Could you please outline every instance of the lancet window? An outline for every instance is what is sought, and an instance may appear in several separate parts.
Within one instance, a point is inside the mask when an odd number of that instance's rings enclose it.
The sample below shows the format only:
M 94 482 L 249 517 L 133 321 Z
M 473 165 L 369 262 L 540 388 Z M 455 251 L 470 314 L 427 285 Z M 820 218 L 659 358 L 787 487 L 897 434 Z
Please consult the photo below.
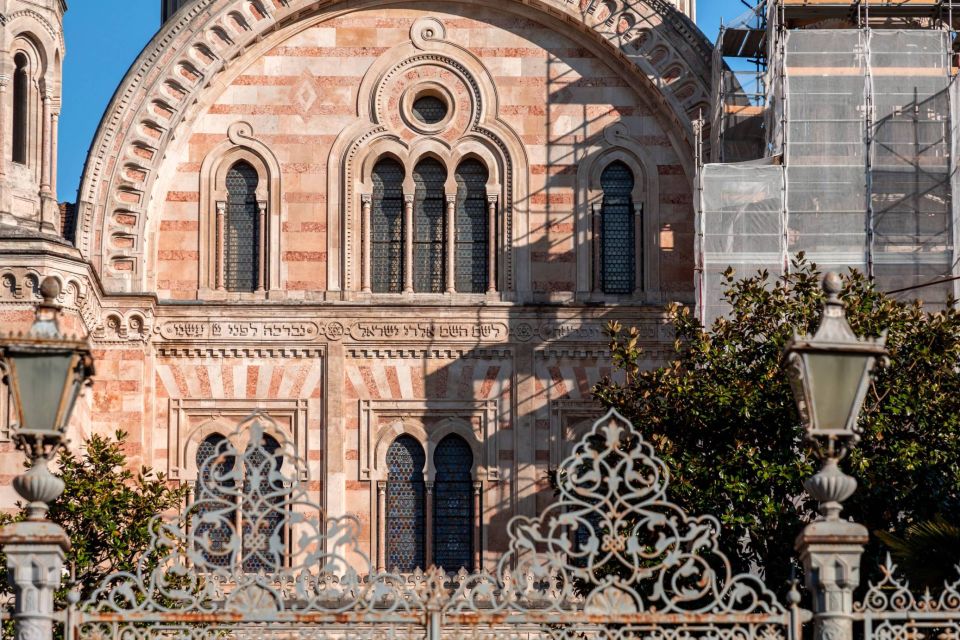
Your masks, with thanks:
M 446 257 L 447 249 L 445 223 L 445 194 L 444 185 L 447 175 L 445 167 L 439 161 L 428 159 L 420 162 L 414 170 L 415 194 L 414 203 L 413 264 L 413 277 L 414 291 L 418 293 L 442 293 L 446 286 Z
M 12 159 L 16 164 L 28 164 L 29 117 L 30 107 L 30 63 L 26 54 L 19 52 L 14 58 L 15 67 L 13 80 L 12 149 Z
M 372 254 L 370 262 L 373 270 L 372 279 L 373 292 L 381 293 L 400 293 L 403 288 L 404 277 L 403 262 L 404 232 L 404 199 L 403 190 L 404 170 L 400 163 L 390 158 L 378 162 L 373 171 L 373 185 L 371 223 L 369 231 Z
M 467 442 L 457 435 L 449 435 L 438 444 L 434 452 L 435 483 L 434 487 L 433 548 L 433 561 L 436 566 L 455 571 L 461 567 L 473 572 L 474 543 L 473 480 L 471 472 L 473 467 L 473 454 Z
M 426 460 L 423 448 L 416 439 L 408 435 L 402 435 L 391 444 L 387 452 L 386 522 L 385 530 L 387 567 L 389 571 L 410 572 L 418 568 L 426 568 L 425 555 L 425 486 L 423 473 Z
M 227 194 L 225 228 L 225 280 L 227 290 L 235 292 L 251 292 L 263 289 L 263 266 L 261 256 L 263 222 L 257 199 L 257 190 L 259 179 L 257 172 L 249 163 L 241 161 L 233 165 L 227 174 L 226 181 Z
M 635 229 L 633 194 L 635 179 L 633 172 L 626 164 L 616 160 L 606 167 L 601 175 L 601 186 L 603 197 L 599 219 L 599 237 L 601 290 L 606 294 L 633 294 L 636 280 Z
M 474 159 L 470 159 L 461 163 L 456 171 L 457 193 L 455 261 L 456 277 L 456 291 L 464 293 L 483 293 L 488 290 L 490 273 L 489 265 L 494 259 L 488 248 L 494 243 L 490 236 L 492 220 L 488 214 L 488 200 L 486 186 L 489 179 L 489 172 L 482 163 Z
M 253 573 L 282 566 L 286 559 L 284 518 L 279 509 L 279 472 L 284 460 L 281 455 L 271 455 L 281 449 L 277 440 L 265 434 L 261 443 L 249 445 L 243 456 L 240 469 L 225 436 L 214 433 L 205 438 L 197 448 L 196 461 L 198 472 L 195 488 L 193 512 L 194 538 L 207 566 L 229 568 L 238 564 L 243 571 Z M 239 535 L 241 558 L 236 558 L 236 539 Z M 242 491 L 236 491 L 238 481 L 242 482 Z

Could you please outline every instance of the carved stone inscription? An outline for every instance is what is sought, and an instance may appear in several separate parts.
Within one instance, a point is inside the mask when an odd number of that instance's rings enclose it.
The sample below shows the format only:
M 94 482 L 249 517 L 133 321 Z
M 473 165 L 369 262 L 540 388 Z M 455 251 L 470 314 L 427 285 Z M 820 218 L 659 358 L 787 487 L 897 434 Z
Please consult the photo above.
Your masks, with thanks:
M 161 325 L 159 331 L 164 340 L 195 340 L 202 339 L 225 340 L 247 339 L 268 340 L 300 340 L 305 341 L 317 339 L 320 327 L 314 322 L 273 322 L 251 321 L 173 321 Z
M 357 341 L 403 340 L 477 340 L 499 342 L 509 339 L 509 330 L 506 324 L 494 322 L 489 323 L 426 322 L 402 322 L 394 323 L 372 322 L 361 322 L 351 326 L 350 337 Z

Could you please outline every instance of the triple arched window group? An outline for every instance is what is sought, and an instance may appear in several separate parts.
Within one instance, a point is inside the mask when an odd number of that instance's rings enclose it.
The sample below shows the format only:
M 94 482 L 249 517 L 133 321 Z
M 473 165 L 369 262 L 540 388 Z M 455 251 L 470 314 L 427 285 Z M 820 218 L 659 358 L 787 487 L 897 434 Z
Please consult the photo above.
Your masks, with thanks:
M 462 437 L 452 434 L 440 441 L 433 451 L 433 482 L 426 482 L 427 458 L 419 441 L 410 435 L 401 435 L 389 447 L 386 456 L 387 482 L 381 485 L 381 536 L 382 540 L 379 552 L 380 569 L 404 573 L 429 566 L 438 566 L 452 572 L 463 568 L 472 572 L 479 562 L 478 528 L 479 488 L 472 478 L 473 454 L 469 445 Z
M 413 170 L 414 194 L 404 194 L 405 169 L 396 159 L 384 158 L 375 165 L 372 175 L 372 194 L 364 200 L 365 244 L 363 290 L 374 293 L 467 293 L 482 294 L 496 291 L 496 198 L 488 197 L 489 170 L 477 159 L 465 159 L 455 170 L 456 195 L 447 194 L 448 170 L 439 160 L 428 158 L 420 161 Z

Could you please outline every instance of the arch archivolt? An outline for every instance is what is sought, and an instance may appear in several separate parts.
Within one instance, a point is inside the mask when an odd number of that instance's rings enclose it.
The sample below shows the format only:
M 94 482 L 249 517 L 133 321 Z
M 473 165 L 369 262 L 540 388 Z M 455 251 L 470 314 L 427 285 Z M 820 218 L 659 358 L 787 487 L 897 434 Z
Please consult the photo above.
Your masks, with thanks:
M 294 434 L 289 433 L 272 420 L 264 416 L 255 416 L 240 425 L 226 417 L 216 416 L 198 425 L 189 432 L 182 443 L 182 465 L 179 476 L 180 482 L 195 482 L 199 476 L 199 470 L 197 464 L 197 453 L 200 446 L 206 439 L 213 435 L 223 436 L 236 452 L 245 452 L 251 443 L 251 430 L 243 428 L 245 424 L 256 422 L 261 425 L 264 434 L 273 438 L 280 446 L 280 450 L 284 459 L 293 461 L 298 459 L 298 453 L 292 445 Z
M 280 3 L 253 3 L 249 0 L 198 0 L 161 30 L 131 69 L 107 111 L 91 149 L 79 195 L 76 242 L 83 255 L 92 262 L 108 291 L 138 291 L 145 285 L 146 269 L 142 240 L 134 247 L 110 242 L 116 232 L 143 237 L 147 223 L 146 210 L 170 143 L 178 137 L 178 129 L 206 106 L 203 93 L 222 86 L 231 73 L 240 74 L 248 54 L 267 50 L 295 32 L 348 12 L 403 0 L 285 0 Z M 602 5 L 564 0 L 504 0 L 502 9 L 538 20 L 566 33 L 618 67 L 639 95 L 647 96 L 672 145 L 689 170 L 693 165 L 692 120 L 708 97 L 711 47 L 688 19 L 661 0 L 609 0 Z M 411 46 L 425 56 L 444 46 L 442 26 L 422 19 L 411 39 Z M 482 119 L 474 131 L 507 156 L 511 132 Z M 682 74 L 693 79 L 695 90 L 691 94 L 687 83 L 663 83 L 664 70 L 672 63 L 681 63 Z M 340 272 L 344 262 L 339 251 L 330 257 L 331 289 L 336 290 L 351 278 Z M 496 109 L 495 91 L 479 100 L 480 110 Z M 381 124 L 377 130 L 364 132 L 367 142 L 389 130 Z M 522 288 L 529 279 L 527 273 L 509 275 Z M 330 232 L 331 242 L 350 247 L 347 239 Z M 458 0 L 459 4 L 487 6 L 486 0 Z M 176 56 L 169 56 L 169 42 L 181 42 Z M 505 171 L 503 189 L 521 187 L 504 183 L 514 176 Z M 473 64 L 469 56 L 457 56 L 462 64 Z M 516 236 L 525 232 L 518 223 L 512 231 Z M 659 59 L 651 54 L 656 49 L 667 53 Z M 683 98 L 675 94 L 675 88 L 683 88 Z M 132 162 L 138 170 L 126 170 Z

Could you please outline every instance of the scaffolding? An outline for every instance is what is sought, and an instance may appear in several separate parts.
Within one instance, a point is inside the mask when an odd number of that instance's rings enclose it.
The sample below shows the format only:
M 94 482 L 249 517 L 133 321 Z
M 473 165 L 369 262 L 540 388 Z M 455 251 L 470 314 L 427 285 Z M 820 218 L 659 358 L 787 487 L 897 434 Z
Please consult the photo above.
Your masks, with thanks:
M 756 145 L 753 131 L 745 141 L 737 141 L 728 105 L 715 110 L 713 158 L 752 148 L 758 151 L 753 158 L 738 155 L 739 162 L 698 164 L 698 297 L 700 318 L 706 323 L 725 313 L 723 273 L 731 266 L 742 276 L 764 269 L 777 276 L 788 271 L 791 257 L 802 251 L 823 270 L 858 269 L 874 279 L 881 291 L 900 291 L 903 297 L 918 297 L 931 307 L 944 306 L 957 292 L 956 186 L 958 102 L 953 5 L 951 1 L 850 3 L 768 0 L 755 7 L 754 16 L 763 15 L 764 35 L 724 35 L 718 43 L 718 59 L 731 51 L 731 42 L 739 41 L 764 72 L 766 92 L 761 111 L 751 115 L 763 130 L 763 145 Z M 719 90 L 716 97 L 723 106 L 741 100 Z

